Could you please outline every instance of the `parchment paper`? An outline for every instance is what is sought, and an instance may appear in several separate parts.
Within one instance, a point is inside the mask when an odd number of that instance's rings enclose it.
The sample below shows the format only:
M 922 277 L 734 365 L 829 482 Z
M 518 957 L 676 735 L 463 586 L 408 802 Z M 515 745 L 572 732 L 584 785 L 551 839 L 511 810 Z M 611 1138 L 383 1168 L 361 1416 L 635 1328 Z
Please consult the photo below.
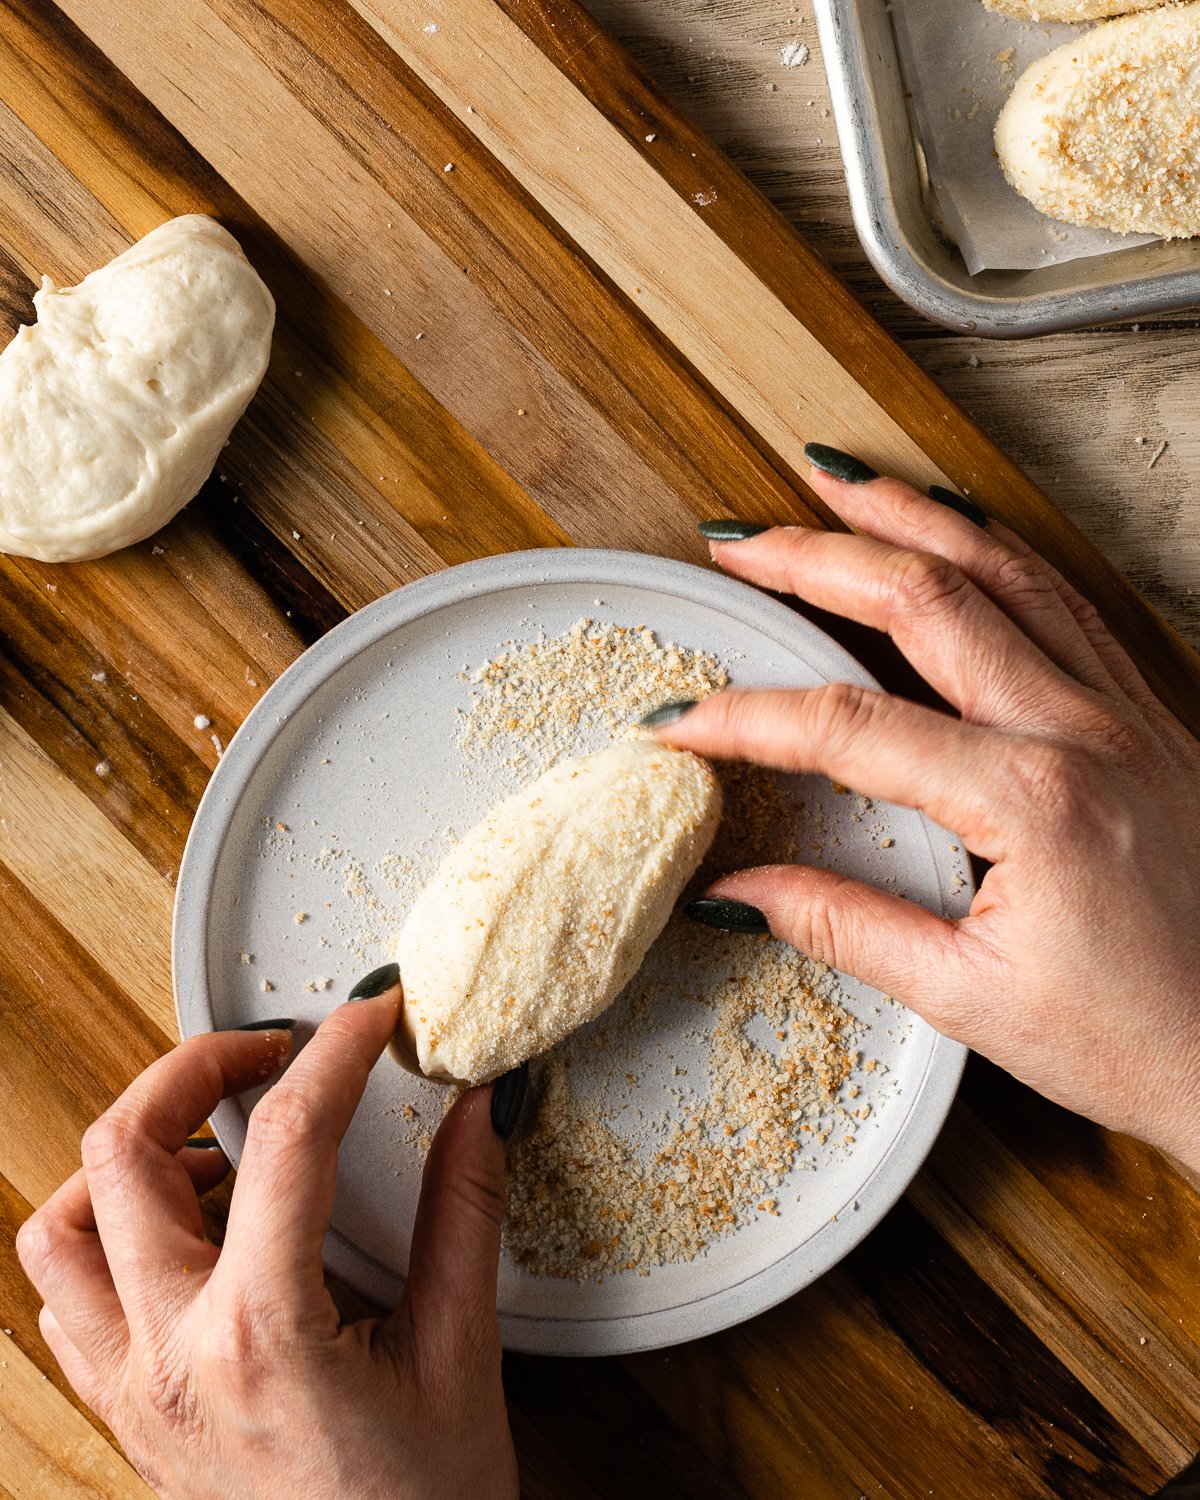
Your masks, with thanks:
M 1030 62 L 1082 33 L 1086 26 L 1018 22 L 986 10 L 980 0 L 894 0 L 892 12 L 905 80 L 911 91 L 931 181 L 949 231 L 957 242 L 972 275 L 983 269 L 1031 269 L 1148 242 L 1153 236 L 1122 235 L 1061 224 L 1039 213 L 1009 186 L 994 155 L 993 132 L 996 117 L 1018 77 Z

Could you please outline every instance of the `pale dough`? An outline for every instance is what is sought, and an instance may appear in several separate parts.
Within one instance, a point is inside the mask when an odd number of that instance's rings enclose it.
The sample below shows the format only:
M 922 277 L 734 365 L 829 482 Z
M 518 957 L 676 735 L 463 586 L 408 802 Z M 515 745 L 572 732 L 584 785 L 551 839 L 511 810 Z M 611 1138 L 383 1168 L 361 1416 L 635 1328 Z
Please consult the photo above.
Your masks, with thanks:
M 266 371 L 275 311 L 272 296 L 231 235 L 206 215 L 187 215 L 162 225 L 74 287 L 59 288 L 46 276 L 34 298 L 38 322 L 21 328 L 0 355 L 0 549 L 50 562 L 96 558 L 151 535 L 195 495 Z
M 1106 22 L 1033 63 L 1020 77 L 996 124 L 995 141 L 1001 165 L 1011 184 L 1041 212 L 1061 221 L 1117 231 L 1184 237 L 1200 233 L 1200 0 Z
M 604 1010 L 632 977 L 713 840 L 720 815 L 720 789 L 711 767 L 697 756 L 638 740 L 561 763 L 496 808 L 452 849 L 410 912 L 396 945 L 404 1003 L 394 1051 L 407 1067 L 443 1081 L 482 1083 L 543 1052 Z

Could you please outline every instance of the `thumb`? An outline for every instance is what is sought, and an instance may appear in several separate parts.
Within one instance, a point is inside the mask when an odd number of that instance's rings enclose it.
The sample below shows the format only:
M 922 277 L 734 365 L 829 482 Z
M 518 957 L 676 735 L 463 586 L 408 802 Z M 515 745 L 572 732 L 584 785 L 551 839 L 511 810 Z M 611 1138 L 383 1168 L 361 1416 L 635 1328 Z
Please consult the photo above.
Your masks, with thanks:
M 504 1204 L 504 1142 L 510 1134 L 526 1088 L 526 1070 L 522 1068 L 491 1085 L 470 1090 L 455 1103 L 438 1130 L 426 1161 L 412 1238 L 408 1279 L 402 1304 L 393 1317 L 403 1319 L 420 1341 L 456 1351 L 464 1336 L 477 1340 L 482 1329 L 492 1330 L 497 1346 L 496 1287 Z

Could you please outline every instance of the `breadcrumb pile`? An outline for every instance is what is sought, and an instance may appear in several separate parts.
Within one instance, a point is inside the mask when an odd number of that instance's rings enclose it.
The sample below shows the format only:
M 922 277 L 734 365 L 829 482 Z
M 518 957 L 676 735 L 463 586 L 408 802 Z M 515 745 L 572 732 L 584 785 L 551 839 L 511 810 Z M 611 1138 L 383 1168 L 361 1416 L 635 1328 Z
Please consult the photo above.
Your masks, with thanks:
M 886 1068 L 859 1052 L 863 1026 L 840 1003 L 832 971 L 767 938 L 714 933 L 676 916 L 613 1012 L 531 1066 L 531 1097 L 510 1147 L 506 1247 L 516 1264 L 535 1274 L 582 1281 L 696 1259 L 712 1243 L 762 1216 L 781 1213 L 780 1188 L 791 1172 L 816 1167 L 827 1153 L 852 1147 L 860 1124 L 870 1117 Z M 641 1068 L 662 1049 L 664 1024 L 684 1007 L 688 1035 L 705 1058 L 700 1076 L 678 1065 L 670 1105 L 648 1119 L 639 1108 Z

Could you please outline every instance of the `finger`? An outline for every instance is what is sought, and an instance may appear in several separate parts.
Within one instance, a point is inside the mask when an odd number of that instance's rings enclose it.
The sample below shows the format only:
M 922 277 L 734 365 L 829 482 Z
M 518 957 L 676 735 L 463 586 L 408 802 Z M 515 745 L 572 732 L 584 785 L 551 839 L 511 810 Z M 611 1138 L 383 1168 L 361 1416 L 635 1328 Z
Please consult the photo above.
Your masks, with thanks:
M 713 883 L 704 896 L 744 902 L 765 914 L 772 933 L 808 955 L 904 1002 L 943 1031 L 953 1016 L 951 997 L 962 992 L 973 941 L 954 923 L 900 897 L 827 870 L 801 866 L 768 866 L 736 872 Z
M 1063 582 L 1029 547 L 1014 547 L 1015 537 L 991 520 L 984 528 L 900 480 L 885 478 L 862 484 L 844 483 L 814 468 L 809 482 L 842 519 L 859 530 L 892 545 L 934 553 L 954 563 L 1029 636 L 1043 653 L 1083 685 L 1110 695 L 1116 684 L 1057 585 Z
M 226 1230 L 222 1255 L 209 1284 L 214 1295 L 243 1299 L 252 1286 L 254 1297 L 301 1316 L 318 1308 L 323 1316 L 332 1305 L 324 1289 L 322 1243 L 330 1223 L 336 1182 L 338 1146 L 362 1097 L 370 1071 L 397 1027 L 401 989 L 397 982 L 376 998 L 344 1003 L 326 1018 L 283 1076 L 252 1110 Z
M 84 1134 L 80 1149 L 93 1211 L 114 1284 L 133 1334 L 170 1316 L 194 1294 L 195 1279 L 182 1274 L 182 1266 L 210 1265 L 216 1250 L 205 1243 L 198 1200 L 191 1175 L 180 1154 L 186 1139 L 213 1111 L 221 1098 L 262 1081 L 278 1068 L 292 1040 L 285 1029 L 216 1032 L 194 1037 L 153 1063 Z
M 107 1422 L 109 1402 L 105 1399 L 105 1380 L 84 1353 L 79 1349 L 63 1327 L 49 1306 L 43 1306 L 39 1313 L 39 1331 L 67 1379 L 82 1401 Z
M 380 1333 L 414 1331 L 420 1352 L 450 1370 L 466 1352 L 493 1351 L 498 1366 L 500 1343 L 496 1311 L 496 1287 L 504 1204 L 504 1146 L 491 1121 L 492 1087 L 472 1089 L 460 1098 L 440 1126 L 426 1161 L 411 1247 L 409 1272 L 403 1301 Z
M 853 685 L 836 683 L 809 690 L 726 691 L 702 700 L 675 721 L 654 731 L 660 740 L 710 758 L 749 761 L 787 771 L 824 773 L 867 795 L 919 809 L 936 822 L 959 833 L 972 851 L 996 863 L 1004 855 L 1004 813 L 1012 792 L 1012 777 L 1005 772 L 1006 737 L 911 702 Z
M 1061 574 L 1042 558 L 1017 534 L 997 521 L 989 526 L 1000 541 L 1018 558 L 1044 571 L 1086 640 L 1119 690 L 1140 708 L 1158 718 L 1174 719 L 1151 689 L 1124 649 L 1111 634 L 1094 605 L 1080 594 Z
M 887 633 L 924 678 L 970 722 L 1022 725 L 1060 701 L 1070 681 L 1012 621 L 953 564 L 938 555 L 895 547 L 872 538 L 795 527 L 772 529 L 745 541 L 713 545 L 722 567 L 738 576 L 777 591 L 793 593 L 811 603 Z
M 119 1365 L 128 1349 L 129 1329 L 97 1229 L 85 1174 L 82 1169 L 73 1174 L 17 1231 L 16 1247 L 22 1267 L 71 1342 L 95 1364 L 112 1371 Z

